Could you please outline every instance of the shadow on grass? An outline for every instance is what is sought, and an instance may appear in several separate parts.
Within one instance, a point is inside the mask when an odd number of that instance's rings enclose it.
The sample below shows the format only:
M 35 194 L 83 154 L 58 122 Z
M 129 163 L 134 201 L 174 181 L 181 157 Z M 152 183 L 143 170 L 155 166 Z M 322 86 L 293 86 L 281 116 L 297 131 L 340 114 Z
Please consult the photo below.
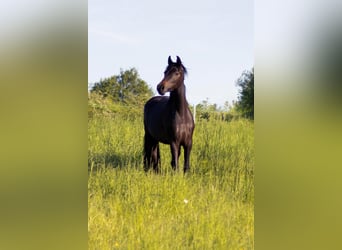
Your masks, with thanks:
M 92 171 L 96 171 L 100 168 L 124 168 L 141 167 L 143 162 L 142 157 L 142 153 L 129 154 L 125 154 L 109 153 L 99 154 L 89 153 L 88 156 L 88 172 Z

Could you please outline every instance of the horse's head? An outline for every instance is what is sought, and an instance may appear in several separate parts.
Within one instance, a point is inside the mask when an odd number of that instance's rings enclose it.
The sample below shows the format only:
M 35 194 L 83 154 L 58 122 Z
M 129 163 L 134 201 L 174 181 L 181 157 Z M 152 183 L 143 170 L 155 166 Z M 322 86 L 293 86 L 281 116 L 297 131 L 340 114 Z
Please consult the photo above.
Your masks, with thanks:
M 174 90 L 179 88 L 184 82 L 184 76 L 187 72 L 185 67 L 183 65 L 180 58 L 177 55 L 177 60 L 175 63 L 172 61 L 170 55 L 168 58 L 168 65 L 164 73 L 164 77 L 161 82 L 157 85 L 157 90 L 160 95 L 164 95 L 167 92 L 171 92 Z

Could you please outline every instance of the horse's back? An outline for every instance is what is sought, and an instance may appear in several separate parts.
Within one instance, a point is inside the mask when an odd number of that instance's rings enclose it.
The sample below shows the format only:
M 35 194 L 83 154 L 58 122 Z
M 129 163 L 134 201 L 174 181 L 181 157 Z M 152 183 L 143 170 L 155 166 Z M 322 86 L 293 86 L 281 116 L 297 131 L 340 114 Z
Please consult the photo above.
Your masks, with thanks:
M 146 109 L 155 105 L 160 104 L 164 104 L 164 103 L 166 104 L 169 98 L 168 96 L 154 96 L 145 103 L 145 105 L 144 109 L 146 113 Z

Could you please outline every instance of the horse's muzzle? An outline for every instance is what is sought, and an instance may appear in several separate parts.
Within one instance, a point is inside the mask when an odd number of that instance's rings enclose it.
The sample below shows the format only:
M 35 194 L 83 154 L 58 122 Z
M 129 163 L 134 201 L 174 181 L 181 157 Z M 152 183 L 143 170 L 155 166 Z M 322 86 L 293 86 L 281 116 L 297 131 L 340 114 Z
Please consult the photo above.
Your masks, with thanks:
M 160 82 L 157 86 L 157 90 L 160 95 L 164 95 L 165 93 L 165 88 L 163 84 L 161 83 Z

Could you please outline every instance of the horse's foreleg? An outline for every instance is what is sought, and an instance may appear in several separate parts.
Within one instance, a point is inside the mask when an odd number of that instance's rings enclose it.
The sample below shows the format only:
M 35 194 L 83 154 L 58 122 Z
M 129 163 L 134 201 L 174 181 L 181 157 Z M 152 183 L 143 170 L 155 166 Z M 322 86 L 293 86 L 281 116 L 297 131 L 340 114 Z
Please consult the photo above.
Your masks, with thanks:
M 190 169 L 190 155 L 192 147 L 192 142 L 190 142 L 190 143 L 184 146 L 184 173 L 188 172 Z
M 180 146 L 176 143 L 171 143 L 170 147 L 171 149 L 171 156 L 172 154 L 171 165 L 172 167 L 175 171 L 178 167 L 178 157 L 179 159 Z

